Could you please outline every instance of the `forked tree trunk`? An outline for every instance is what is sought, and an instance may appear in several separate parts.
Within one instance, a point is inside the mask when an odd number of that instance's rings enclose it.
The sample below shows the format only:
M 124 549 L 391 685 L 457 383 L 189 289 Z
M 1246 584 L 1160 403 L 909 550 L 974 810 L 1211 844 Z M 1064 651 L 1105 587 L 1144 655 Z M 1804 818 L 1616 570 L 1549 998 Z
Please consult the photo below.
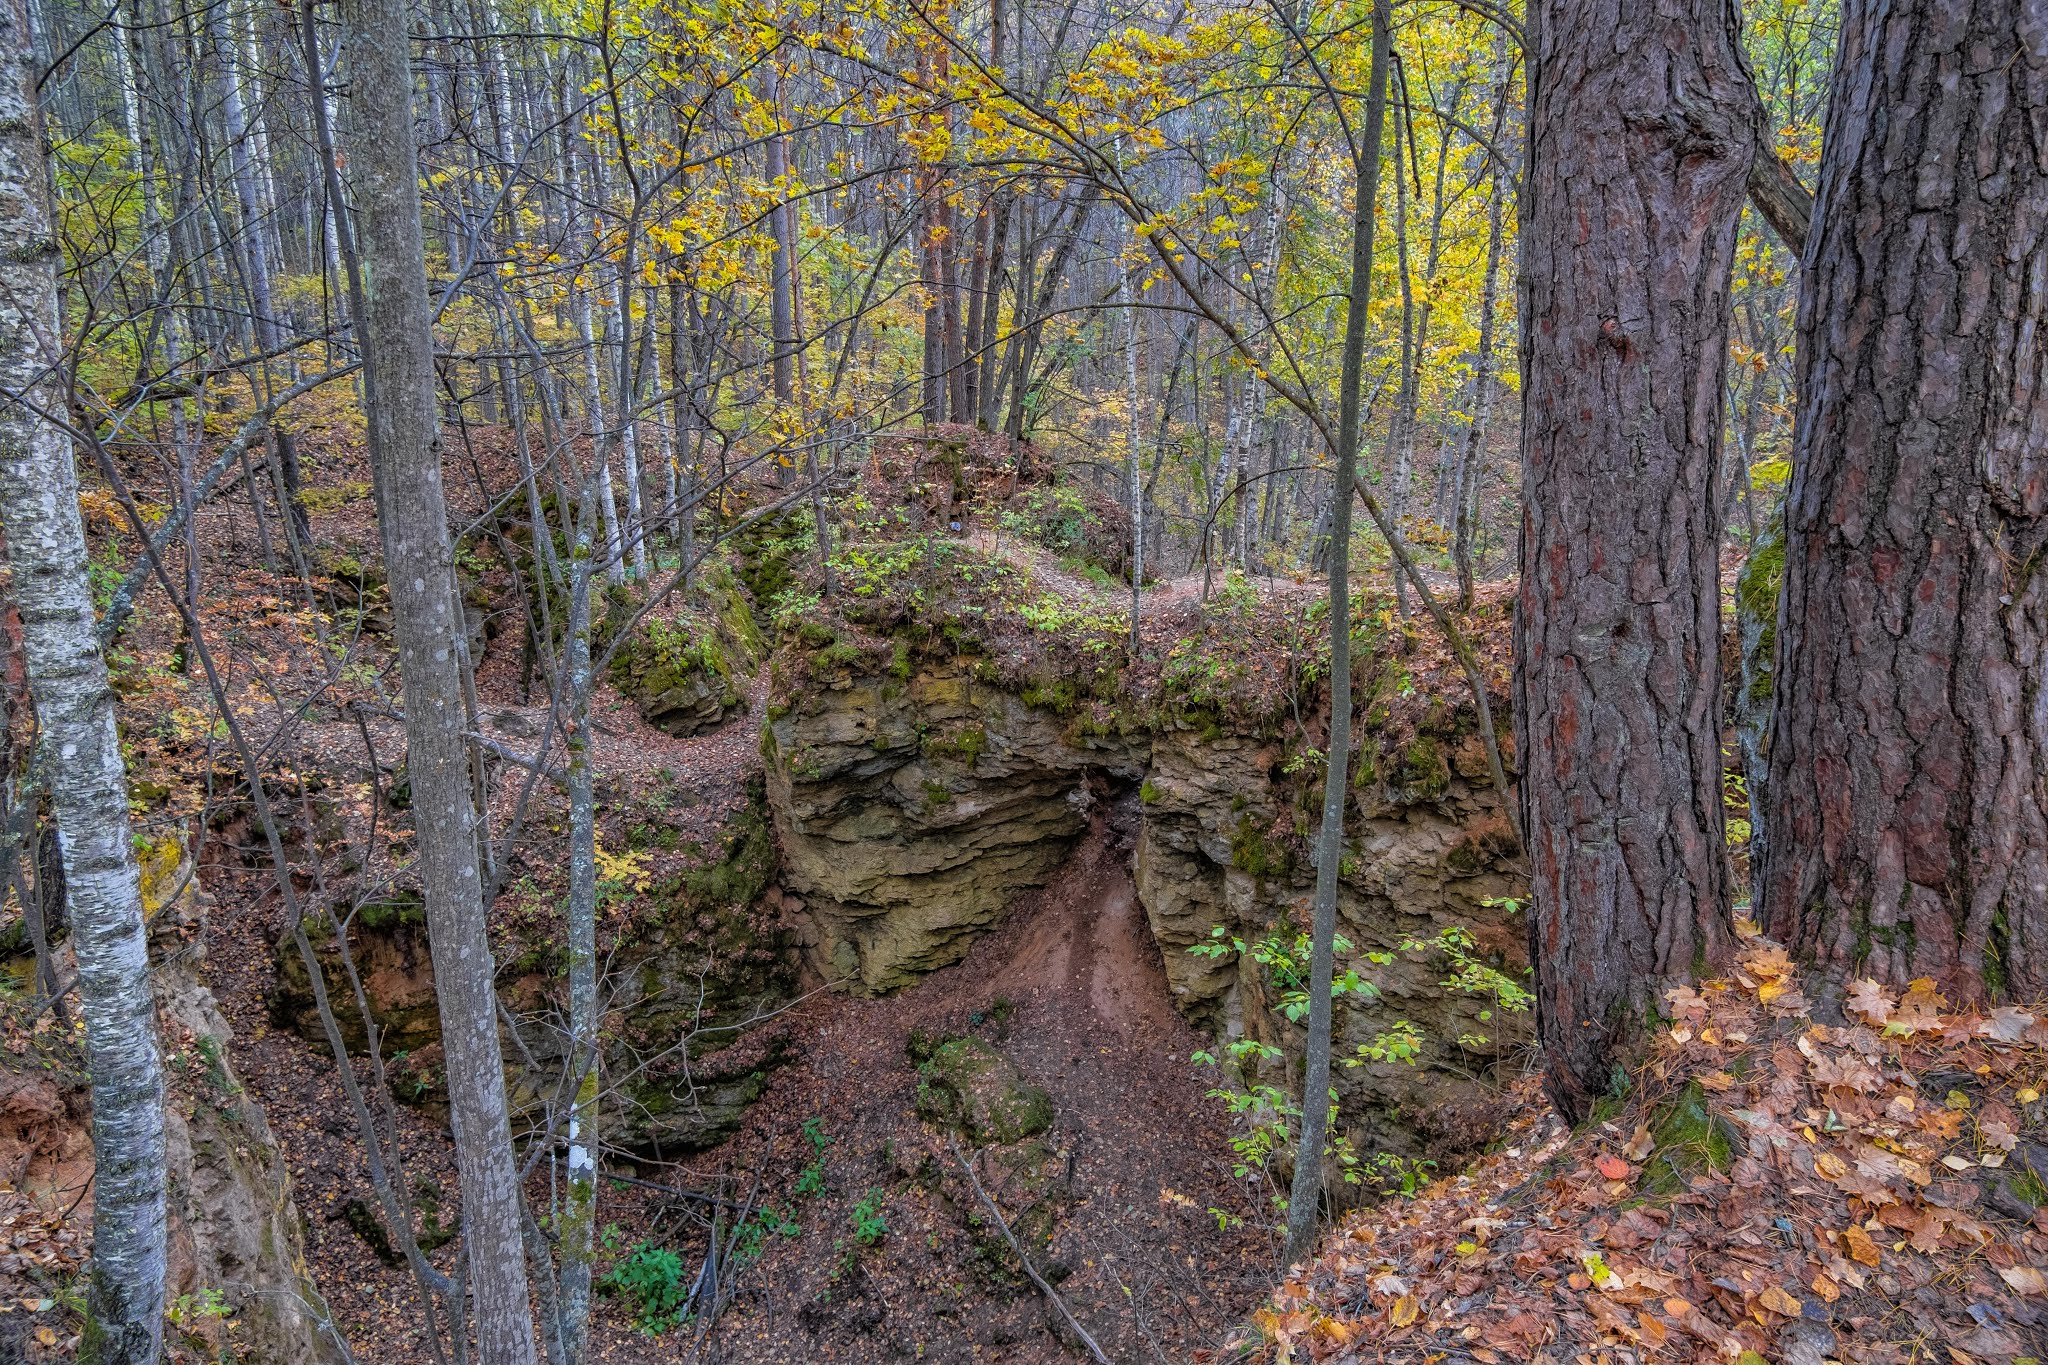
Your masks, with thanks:
M 406 713 L 406 758 L 448 1081 L 479 1357 L 490 1365 L 533 1365 L 536 1359 L 520 1215 L 520 1193 L 509 1129 L 491 947 L 485 925 L 461 674 L 463 616 L 456 593 L 442 473 L 433 348 L 424 262 L 409 52 L 410 11 L 404 0 L 347 0 L 342 12 L 352 77 L 350 159 L 361 254 L 358 320 L 365 360 L 367 436 L 376 482 L 377 514 L 391 594 Z
M 63 394 L 49 379 L 49 363 L 61 338 L 57 283 L 60 257 L 49 206 L 35 90 L 39 72 L 23 0 L 6 0 L 0 17 L 0 237 L 9 247 L 0 257 L 0 528 L 4 528 L 30 689 L 45 754 L 90 1064 L 94 1155 L 93 1255 L 86 1328 L 77 1358 L 112 1365 L 154 1365 L 161 1347 L 166 1265 L 164 1083 L 147 957 L 142 899 L 129 821 L 127 784 L 105 664 L 99 648 L 70 438 L 40 412 L 64 413 Z
M 1739 51 L 1737 0 L 1544 0 L 1532 5 L 1523 262 L 1524 515 L 1514 674 L 1524 817 L 1532 875 L 1531 945 L 1549 1092 L 1573 1120 L 1610 1088 L 1614 1047 L 1662 982 L 1683 976 L 1727 945 L 1728 880 L 1722 832 L 1717 481 L 1732 258 L 1756 130 L 1753 87 Z
M 1898 981 L 1931 974 L 1961 996 L 2035 997 L 2048 988 L 2048 576 L 2048 358 L 2039 337 L 2048 323 L 2048 172 L 2042 161 L 2041 111 L 2048 106 L 2048 39 L 2038 4 L 2001 0 L 1876 4 L 1846 3 L 1801 305 L 1799 390 L 1771 740 L 1764 911 L 1769 929 L 1830 968 Z

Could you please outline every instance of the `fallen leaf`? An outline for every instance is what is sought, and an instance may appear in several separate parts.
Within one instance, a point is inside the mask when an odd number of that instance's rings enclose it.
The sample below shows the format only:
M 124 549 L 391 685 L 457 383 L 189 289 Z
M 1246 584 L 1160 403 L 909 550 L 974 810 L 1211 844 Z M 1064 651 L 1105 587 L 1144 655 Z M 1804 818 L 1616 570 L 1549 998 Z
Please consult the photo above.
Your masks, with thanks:
M 1839 1284 L 1823 1271 L 1814 1276 L 1811 1286 L 1816 1294 L 1825 1301 L 1831 1303 L 1839 1299 L 1841 1292 Z
M 1390 1320 L 1394 1326 L 1404 1328 L 1410 1326 L 1418 1319 L 1421 1307 L 1412 1295 L 1404 1294 L 1395 1301 L 1390 1310 Z
M 1629 1142 L 1623 1149 L 1623 1153 L 1629 1160 L 1640 1162 L 1651 1154 L 1655 1146 L 1654 1139 L 1646 1125 L 1639 1123 Z
M 1760 1304 L 1772 1312 L 1788 1317 L 1799 1317 L 1803 1308 L 1803 1302 L 1776 1285 L 1766 1288 L 1759 1297 Z
M 1876 1244 L 1860 1226 L 1852 1225 L 1842 1233 L 1842 1240 L 1852 1260 L 1874 1268 L 1881 1264 L 1881 1252 Z
M 1624 1180 L 1632 1173 L 1632 1169 L 1626 1161 L 1610 1154 L 1601 1156 L 1596 1160 L 1595 1165 L 1602 1176 L 1610 1180 Z
M 1694 1305 L 1684 1298 L 1674 1296 L 1664 1300 L 1663 1307 L 1666 1314 L 1677 1319 L 1682 1319 L 1693 1311 Z
M 1895 1007 L 1895 1002 L 1878 982 L 1868 979 L 1862 979 L 1852 983 L 1845 1001 L 1846 1008 L 1872 1024 L 1881 1025 L 1888 1021 Z
M 2040 1269 L 2030 1266 L 1999 1267 L 1998 1273 L 2010 1288 L 2021 1294 L 2034 1295 L 2048 1294 L 2048 1277 Z
M 2013 1006 L 2001 1006 L 1993 1010 L 1989 1018 L 1980 1022 L 1977 1030 L 1979 1034 L 2001 1043 L 2017 1043 L 2022 1039 L 2027 1029 L 2035 1023 L 2035 1018 L 2030 1012 Z

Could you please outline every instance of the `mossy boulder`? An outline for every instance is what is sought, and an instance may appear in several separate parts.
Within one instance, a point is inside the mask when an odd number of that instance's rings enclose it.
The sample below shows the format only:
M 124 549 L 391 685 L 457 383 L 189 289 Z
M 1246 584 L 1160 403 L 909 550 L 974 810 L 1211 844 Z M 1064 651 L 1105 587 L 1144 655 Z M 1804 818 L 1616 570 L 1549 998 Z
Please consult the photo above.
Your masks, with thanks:
M 980 1039 L 964 1037 L 943 1042 L 919 1068 L 917 1111 L 926 1120 L 956 1128 L 977 1145 L 1018 1143 L 1046 1131 L 1052 1124 L 1053 1108 L 1048 1091 L 1026 1079 L 1013 1064 Z
M 677 737 L 689 737 L 714 728 L 744 709 L 743 680 L 759 664 L 759 637 L 744 599 L 732 588 L 669 619 L 651 616 L 619 645 L 609 669 L 612 682 L 649 723 Z

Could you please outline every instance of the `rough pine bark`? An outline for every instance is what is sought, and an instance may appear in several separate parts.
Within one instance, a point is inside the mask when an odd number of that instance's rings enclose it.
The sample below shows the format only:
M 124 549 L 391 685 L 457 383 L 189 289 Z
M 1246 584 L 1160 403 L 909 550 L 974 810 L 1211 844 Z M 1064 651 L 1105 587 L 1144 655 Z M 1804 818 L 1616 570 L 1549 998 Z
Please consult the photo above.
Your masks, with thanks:
M 1728 878 L 1723 839 L 1717 567 L 1722 386 L 1736 230 L 1758 131 L 1752 83 L 1739 52 L 1737 0 L 1540 0 L 1532 5 L 1526 180 L 1521 231 L 1524 503 L 1515 680 L 1524 815 L 1534 889 L 1530 929 L 1548 1090 L 1574 1120 L 1610 1087 L 1613 1050 L 1662 981 L 1682 976 L 1727 944 Z
M 1929 974 L 1962 996 L 2036 997 L 2048 988 L 2048 572 L 2048 360 L 2041 341 L 2048 296 L 2048 13 L 2024 0 L 1919 0 L 1889 5 L 1846 3 L 1801 305 L 1798 418 L 1786 520 L 1763 902 L 1768 928 L 1826 967 L 1898 981 Z
M 22 0 L 5 0 L 0 12 L 0 219 L 0 450 L 0 514 L 58 842 L 91 1074 L 94 1159 L 93 1259 L 80 1361 L 153 1365 L 161 1351 L 166 1265 L 164 1082 L 147 956 L 142 899 L 129 822 L 127 784 L 105 663 L 99 649 L 74 459 L 68 435 L 41 414 L 62 414 L 65 402 L 48 369 L 61 339 L 58 293 L 59 250 L 49 209 L 35 81 L 40 73 Z
M 410 64 L 410 12 L 405 0 L 347 0 L 342 12 L 351 70 L 350 176 L 357 210 L 361 292 L 355 312 L 365 359 L 367 433 L 376 482 L 377 515 L 391 594 L 406 716 L 406 758 L 448 1081 L 479 1359 L 489 1365 L 534 1365 L 535 1354 L 516 1170 L 508 1120 L 491 947 L 486 933 L 461 675 L 463 617 L 456 593 L 442 474 L 433 346 L 423 251 Z

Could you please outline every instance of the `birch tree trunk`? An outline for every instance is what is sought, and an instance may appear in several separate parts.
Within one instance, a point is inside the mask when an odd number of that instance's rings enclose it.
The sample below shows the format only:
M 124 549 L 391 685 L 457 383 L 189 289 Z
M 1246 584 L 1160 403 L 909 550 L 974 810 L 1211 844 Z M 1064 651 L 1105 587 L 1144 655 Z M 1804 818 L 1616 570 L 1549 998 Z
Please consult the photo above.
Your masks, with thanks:
M 341 12 L 352 73 L 350 172 L 357 206 L 361 291 L 357 314 L 364 354 L 368 440 L 376 481 L 376 500 L 403 679 L 408 771 L 447 1073 L 479 1354 L 485 1365 L 533 1365 L 536 1359 L 520 1218 L 520 1195 L 509 1129 L 491 947 L 486 931 L 461 675 L 463 616 L 456 593 L 442 473 L 435 370 L 423 249 L 409 51 L 410 8 L 401 0 L 349 0 Z
M 2048 988 L 2048 577 L 2048 356 L 2039 339 L 2048 322 L 2048 170 L 2042 160 L 2042 111 L 2048 104 L 2048 38 L 2039 4 L 2012 0 L 1920 0 L 1886 6 L 1846 3 L 1799 317 L 1799 388 L 1768 764 L 1767 865 L 1759 879 L 1766 925 L 1826 967 L 1898 982 L 1929 974 L 1955 995 L 2031 998 Z
M 570 1036 L 569 1069 L 572 1097 L 567 1129 L 567 1191 L 559 1231 L 559 1292 L 562 1358 L 571 1365 L 581 1362 L 588 1339 L 591 1302 L 593 1235 L 596 1196 L 597 1106 L 599 1087 L 597 1047 L 595 805 L 590 749 L 590 703 L 593 685 L 591 638 L 591 585 L 594 530 L 587 496 L 579 513 L 569 571 L 570 599 L 565 666 L 568 710 L 566 744 L 570 830 L 569 896 L 566 929 Z
M 128 792 L 105 663 L 99 650 L 75 467 L 69 437 L 37 412 L 64 412 L 63 393 L 49 378 L 61 333 L 58 293 L 59 252 L 49 205 L 36 86 L 39 70 L 23 0 L 8 0 L 0 9 L 0 51 L 8 65 L 0 87 L 0 238 L 10 245 L 0 257 L 0 527 L 4 532 L 56 826 L 90 1062 L 95 1171 L 94 1239 L 87 1322 L 77 1359 L 109 1365 L 154 1365 L 161 1348 L 166 1262 L 164 1082 L 147 956 L 141 892 L 128 815 Z
M 1524 511 L 1516 633 L 1515 713 L 1522 751 L 1522 800 L 1532 877 L 1531 945 L 1548 1090 L 1574 1122 L 1612 1087 L 1615 1048 L 1663 982 L 1686 976 L 1729 944 L 1722 794 L 1717 482 L 1733 256 L 1748 167 L 1758 134 L 1754 91 L 1741 54 L 1736 0 L 1546 0 L 1532 6 L 1521 318 L 1536 320 L 1522 330 Z

